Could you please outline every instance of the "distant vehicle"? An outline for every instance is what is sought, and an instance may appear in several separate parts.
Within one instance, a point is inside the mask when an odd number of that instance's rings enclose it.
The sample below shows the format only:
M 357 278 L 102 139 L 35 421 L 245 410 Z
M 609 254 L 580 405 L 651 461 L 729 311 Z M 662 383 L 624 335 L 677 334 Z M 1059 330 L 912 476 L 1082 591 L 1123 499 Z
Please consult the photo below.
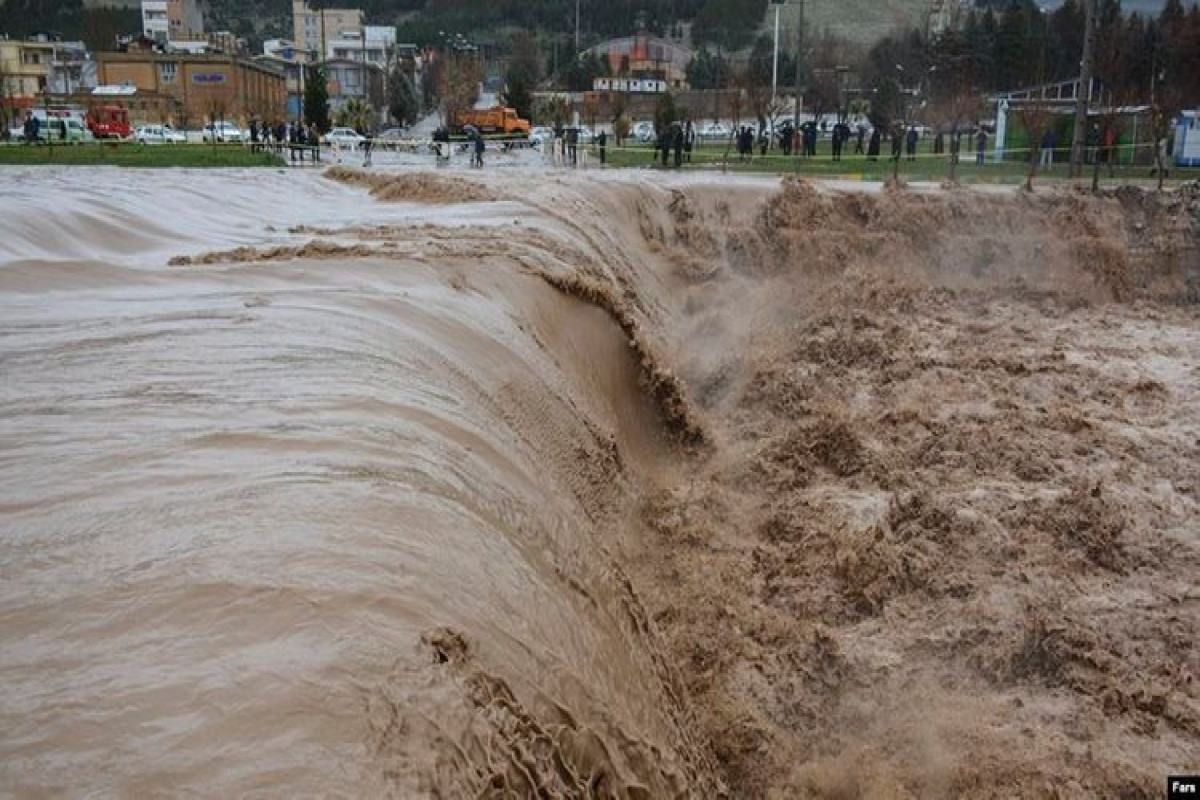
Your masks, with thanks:
M 329 133 L 322 137 L 322 142 L 327 145 L 348 149 L 357 149 L 363 145 L 366 139 L 351 128 L 345 127 L 337 127 L 332 129 Z
M 404 128 L 394 127 L 383 130 L 373 138 L 377 143 L 396 142 L 408 139 L 408 133 Z
M 104 105 L 102 106 L 93 106 L 88 112 L 86 119 L 86 125 L 97 139 L 122 139 L 129 138 L 132 132 L 127 111 L 123 106 Z
M 215 124 L 211 123 L 204 126 L 202 137 L 204 143 L 244 143 L 247 139 L 245 132 L 231 123 L 223 122 Z
M 631 133 L 637 140 L 644 143 L 652 141 L 656 138 L 656 133 L 654 123 L 647 121 L 643 121 L 635 124 L 632 129 Z
M 698 132 L 699 137 L 703 139 L 714 140 L 719 140 L 728 139 L 731 135 L 731 129 L 723 123 L 719 122 L 712 122 L 702 127 Z
M 498 106 L 490 109 L 462 111 L 456 112 L 452 119 L 452 128 L 458 133 L 468 126 L 472 126 L 483 134 L 497 134 L 529 136 L 532 127 L 528 121 L 520 118 L 514 109 Z
M 581 124 L 577 127 L 578 133 L 578 140 L 580 144 L 590 143 L 595 139 L 596 134 L 589 126 Z
M 51 142 L 62 142 L 70 144 L 86 143 L 95 141 L 94 135 L 87 129 L 78 117 L 52 117 L 47 121 L 43 120 L 39 128 L 37 140 Z
M 553 129 L 548 127 L 540 126 L 532 129 L 529 138 L 531 143 L 536 146 L 540 146 L 553 141 L 555 137 Z
M 186 144 L 186 134 L 176 131 L 169 125 L 148 125 L 140 127 L 135 131 L 134 138 L 141 144 Z

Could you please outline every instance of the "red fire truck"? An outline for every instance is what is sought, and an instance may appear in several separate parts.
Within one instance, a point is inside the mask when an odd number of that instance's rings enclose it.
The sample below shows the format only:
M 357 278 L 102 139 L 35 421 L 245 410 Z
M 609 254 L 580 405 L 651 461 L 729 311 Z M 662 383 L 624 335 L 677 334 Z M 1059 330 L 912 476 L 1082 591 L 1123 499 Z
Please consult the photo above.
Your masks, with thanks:
M 127 109 L 118 105 L 93 105 L 89 110 L 87 116 L 87 126 L 97 139 L 122 139 L 129 138 L 132 132 Z

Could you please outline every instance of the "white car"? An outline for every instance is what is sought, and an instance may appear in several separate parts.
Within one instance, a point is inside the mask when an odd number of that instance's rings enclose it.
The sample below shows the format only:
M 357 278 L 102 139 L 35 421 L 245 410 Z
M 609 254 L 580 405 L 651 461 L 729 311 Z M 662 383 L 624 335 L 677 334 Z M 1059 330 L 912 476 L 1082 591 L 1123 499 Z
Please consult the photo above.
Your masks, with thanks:
M 151 144 L 186 144 L 186 137 L 184 133 L 175 130 L 169 125 L 148 125 L 137 128 L 134 134 L 134 139 L 139 143 L 144 145 Z
M 323 143 L 332 146 L 336 146 L 342 149 L 357 149 L 362 146 L 366 139 L 351 128 L 345 127 L 335 127 L 321 139 Z
M 231 123 L 218 123 L 214 125 L 210 123 L 204 126 L 202 137 L 205 143 L 218 142 L 242 143 L 248 140 L 244 131 Z
M 541 146 L 548 142 L 553 141 L 555 137 L 553 129 L 548 127 L 536 127 L 532 129 L 529 139 L 531 143 L 536 146 Z
M 699 137 L 703 139 L 714 140 L 721 140 L 728 139 L 731 135 L 731 129 L 723 123 L 717 122 L 712 122 L 702 127 L 698 132 Z
M 631 134 L 640 142 L 646 143 L 652 141 L 656 138 L 656 133 L 654 123 L 647 121 L 643 121 L 635 124 L 632 129 Z

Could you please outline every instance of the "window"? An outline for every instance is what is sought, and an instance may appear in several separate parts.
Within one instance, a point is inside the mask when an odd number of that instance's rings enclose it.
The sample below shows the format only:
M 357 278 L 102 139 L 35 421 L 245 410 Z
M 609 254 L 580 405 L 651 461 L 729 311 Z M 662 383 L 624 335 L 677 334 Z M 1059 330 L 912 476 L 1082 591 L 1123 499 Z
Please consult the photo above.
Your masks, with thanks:
M 36 65 L 41 63 L 41 54 L 37 52 L 25 52 L 23 61 L 26 64 Z
M 160 77 L 163 83 L 174 83 L 176 79 L 178 66 L 177 62 L 160 62 L 159 67 Z

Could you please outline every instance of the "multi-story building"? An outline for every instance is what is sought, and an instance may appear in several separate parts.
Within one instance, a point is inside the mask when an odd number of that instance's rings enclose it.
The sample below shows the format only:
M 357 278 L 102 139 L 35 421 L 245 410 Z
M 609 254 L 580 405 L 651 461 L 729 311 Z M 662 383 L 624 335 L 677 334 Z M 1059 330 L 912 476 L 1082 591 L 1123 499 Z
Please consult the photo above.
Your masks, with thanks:
M 284 74 L 287 92 L 287 116 L 292 119 L 301 118 L 303 110 L 304 75 L 303 71 L 308 62 L 308 53 L 297 47 L 294 42 L 284 39 L 274 39 L 263 42 L 263 54 L 255 57 L 255 61 L 262 63 Z
M 340 59 L 333 59 L 322 62 L 328 84 L 329 106 L 331 114 L 335 115 L 344 108 L 350 99 L 360 99 L 371 105 L 382 120 L 386 103 L 384 84 L 385 80 L 384 70 L 376 65 Z
M 142 0 L 141 6 L 143 35 L 148 39 L 162 45 L 166 44 L 169 38 L 169 26 L 167 14 L 167 0 Z
M 204 33 L 203 19 L 198 0 L 142 0 L 143 35 L 149 39 L 163 45 L 173 41 L 198 39 L 203 37 Z
M 167 0 L 167 15 L 169 30 L 169 41 L 193 39 L 203 37 L 205 32 L 202 12 L 200 7 L 199 0 Z
M 7 123 L 22 116 L 24 111 L 34 106 L 47 90 L 52 69 L 55 43 L 43 41 L 27 41 L 0 39 L 0 108 Z
M 83 42 L 54 42 L 52 59 L 48 85 L 50 92 L 59 95 L 69 95 L 78 91 L 93 89 L 97 84 L 97 73 L 95 63 Z
M 334 40 L 353 38 L 361 39 L 365 25 L 365 13 L 359 9 L 344 9 L 332 8 L 314 9 L 309 6 L 308 0 L 293 0 L 293 40 L 315 58 L 327 55 L 328 43 Z
M 138 103 L 130 108 L 131 121 L 136 122 L 168 122 L 178 127 L 196 126 L 215 118 L 244 123 L 251 119 L 282 119 L 286 113 L 287 91 L 284 73 L 266 64 L 232 55 L 132 51 L 120 53 L 101 53 L 97 55 L 98 81 L 105 85 L 137 87 Z
M 395 28 L 388 26 L 365 26 L 357 36 L 351 32 L 327 41 L 326 59 L 349 60 L 372 64 L 387 69 L 396 47 L 397 37 Z

